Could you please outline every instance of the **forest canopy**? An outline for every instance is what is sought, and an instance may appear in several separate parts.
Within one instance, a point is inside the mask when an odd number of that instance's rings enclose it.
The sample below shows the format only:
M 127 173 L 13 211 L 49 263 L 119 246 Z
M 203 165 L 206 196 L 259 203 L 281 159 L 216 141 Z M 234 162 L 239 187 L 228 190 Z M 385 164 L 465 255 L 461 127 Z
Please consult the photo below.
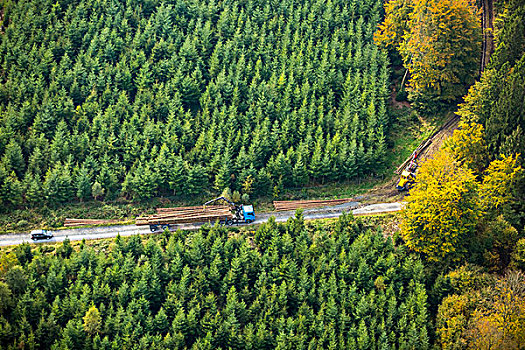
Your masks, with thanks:
M 347 179 L 377 171 L 385 159 L 385 137 L 390 123 L 385 104 L 388 93 L 388 58 L 373 42 L 372 37 L 380 18 L 382 1 L 231 1 L 219 2 L 197 0 L 157 1 L 32 0 L 2 2 L 3 20 L 0 35 L 0 201 L 2 206 L 54 204 L 73 200 L 112 199 L 121 196 L 140 200 L 161 194 L 198 194 L 210 188 L 240 190 L 247 181 L 255 185 L 243 187 L 256 195 L 266 195 L 274 187 L 300 186 L 312 182 Z
M 385 18 L 375 34 L 375 40 L 381 46 L 397 51 L 401 56 L 405 67 L 409 73 L 409 97 L 421 111 L 437 112 L 436 105 L 442 107 L 439 102 L 452 102 L 463 96 L 478 75 L 481 40 L 481 31 L 479 11 L 475 1 L 469 0 L 395 0 L 385 3 Z
M 110 246 L 97 249 L 81 243 L 75 250 L 68 241 L 56 246 L 34 248 L 26 244 L 0 256 L 0 304 L 9 306 L 0 309 L 0 347 L 7 349 L 22 347 L 40 349 L 222 349 L 363 349 L 418 348 L 423 350 L 429 347 L 429 322 L 423 265 L 377 231 L 350 216 L 344 216 L 334 222 L 305 224 L 301 214 L 283 224 L 278 224 L 272 219 L 253 232 L 233 232 L 222 226 L 206 227 L 194 232 L 190 231 L 147 237 L 116 238 Z

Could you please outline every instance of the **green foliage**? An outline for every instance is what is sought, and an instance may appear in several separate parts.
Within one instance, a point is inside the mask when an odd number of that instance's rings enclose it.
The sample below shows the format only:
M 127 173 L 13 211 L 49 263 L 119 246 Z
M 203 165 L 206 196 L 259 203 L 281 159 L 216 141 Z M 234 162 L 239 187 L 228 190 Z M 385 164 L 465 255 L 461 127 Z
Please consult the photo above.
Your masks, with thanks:
M 521 239 L 517 241 L 516 246 L 512 254 L 512 259 L 511 266 L 515 268 L 518 268 L 525 271 L 525 238 L 521 238 Z
M 12 202 L 0 195 L 2 206 L 57 204 L 78 200 L 87 200 L 90 195 L 89 187 L 98 182 L 104 190 L 104 199 L 114 199 L 120 195 L 138 200 L 171 193 L 197 195 L 227 187 L 253 195 L 268 195 L 282 176 L 282 188 L 344 179 L 377 172 L 384 157 L 384 136 L 388 134 L 389 120 L 386 110 L 389 77 L 387 55 L 372 43 L 373 31 L 379 20 L 382 1 L 285 1 L 278 4 L 271 1 L 213 2 L 198 0 L 191 3 L 153 0 L 124 2 L 75 0 L 71 1 L 32 1 L 9 3 L 0 40 L 0 62 L 2 74 L 0 89 L 0 165 L 8 178 L 13 171 L 20 182 L 23 178 L 22 195 Z M 45 200 L 39 201 L 36 195 L 41 187 Z
M 479 48 L 481 44 L 481 28 L 477 8 L 471 0 L 395 0 L 386 5 L 386 16 L 375 37 L 376 42 L 384 46 L 397 49 L 403 58 L 404 66 L 410 71 L 409 86 L 409 97 L 422 110 L 431 111 L 442 102 L 449 102 L 455 100 L 466 92 L 466 88 L 473 83 L 478 73 L 479 65 Z
M 78 170 L 76 178 L 76 197 L 81 200 L 85 200 L 89 198 L 93 193 L 89 171 L 83 167 Z M 101 185 L 97 182 L 99 187 Z M 98 196 L 92 196 L 96 198 Z
M 496 22 L 497 27 L 495 37 L 496 47 L 489 64 L 483 73 L 480 81 L 471 87 L 463 105 L 458 112 L 464 119 L 482 124 L 485 128 L 486 134 L 486 141 L 491 157 L 495 158 L 502 154 L 510 155 L 516 153 L 521 153 L 525 148 L 525 60 L 525 25 L 521 19 L 525 17 L 525 4 L 518 0 L 505 1 L 504 9 Z
M 102 198 L 100 197 L 104 196 L 104 189 L 101 184 L 97 181 L 95 181 L 92 186 L 91 189 L 91 193 L 92 197 L 96 200 Z
M 32 339 L 42 347 L 75 349 L 100 348 L 158 348 L 306 348 L 314 345 L 320 348 L 348 349 L 354 346 L 362 348 L 429 348 L 429 319 L 424 285 L 425 279 L 421 262 L 407 255 L 403 249 L 393 247 L 391 240 L 365 226 L 361 221 L 345 215 L 335 222 L 306 224 L 299 211 L 295 218 L 279 225 L 273 220 L 260 226 L 254 238 L 244 232 L 228 232 L 226 228 L 205 226 L 198 231 L 173 233 L 166 242 L 153 236 L 146 241 L 141 236 L 117 237 L 112 245 L 97 249 L 83 244 L 72 250 L 59 246 L 56 252 L 46 253 L 39 247 L 31 249 L 29 259 L 26 245 L 17 251 L 24 261 L 23 266 L 7 264 L 8 283 L 0 282 L 1 316 L 0 347 L 5 348 Z M 0 261 L 12 261 L 3 252 Z

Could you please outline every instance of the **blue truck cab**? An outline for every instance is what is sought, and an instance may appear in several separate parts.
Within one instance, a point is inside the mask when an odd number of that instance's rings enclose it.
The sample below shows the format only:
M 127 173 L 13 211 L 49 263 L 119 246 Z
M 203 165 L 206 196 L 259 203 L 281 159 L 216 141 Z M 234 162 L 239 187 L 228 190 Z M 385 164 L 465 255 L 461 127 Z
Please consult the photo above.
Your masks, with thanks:
M 242 205 L 242 208 L 244 220 L 246 223 L 250 223 L 255 221 L 255 217 L 254 210 L 252 205 Z

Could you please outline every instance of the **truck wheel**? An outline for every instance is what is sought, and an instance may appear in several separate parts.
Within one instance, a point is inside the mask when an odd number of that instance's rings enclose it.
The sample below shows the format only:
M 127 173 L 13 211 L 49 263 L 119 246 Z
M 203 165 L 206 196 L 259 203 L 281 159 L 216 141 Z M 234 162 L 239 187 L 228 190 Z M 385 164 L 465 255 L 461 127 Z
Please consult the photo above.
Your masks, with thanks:
M 150 225 L 150 230 L 151 232 L 155 232 L 158 228 L 157 225 Z
M 247 222 L 246 223 L 250 224 L 251 222 L 252 224 L 253 220 L 249 219 L 245 221 Z
M 233 225 L 233 220 L 229 219 L 226 221 L 226 225 L 230 226 Z
M 164 224 L 163 226 L 162 224 L 162 229 L 165 230 L 169 230 L 170 228 L 169 224 Z

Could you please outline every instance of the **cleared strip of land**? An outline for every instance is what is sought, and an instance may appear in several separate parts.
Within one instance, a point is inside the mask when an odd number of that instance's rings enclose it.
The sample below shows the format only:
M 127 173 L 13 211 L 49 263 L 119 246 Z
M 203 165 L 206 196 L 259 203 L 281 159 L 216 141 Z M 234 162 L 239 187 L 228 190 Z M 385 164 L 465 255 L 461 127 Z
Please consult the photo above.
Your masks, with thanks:
M 138 234 L 151 234 L 149 227 L 145 226 L 129 225 L 121 225 L 117 226 L 107 226 L 72 228 L 53 231 L 54 237 L 50 240 L 43 240 L 37 242 L 48 243 L 62 242 L 67 238 L 71 240 L 85 240 L 108 238 L 116 237 L 117 235 L 126 236 Z M 398 211 L 402 210 L 404 206 L 404 202 L 374 204 L 363 206 L 358 208 L 359 202 L 349 202 L 338 205 L 319 209 L 306 209 L 303 214 L 305 220 L 311 220 L 332 218 L 336 218 L 345 213 L 351 212 L 355 215 L 374 215 L 378 214 Z M 277 222 L 284 222 L 296 214 L 292 211 L 282 212 L 262 213 L 256 214 L 256 220 L 252 225 L 260 224 L 267 221 L 273 216 Z M 26 242 L 32 242 L 28 233 L 0 235 L 0 246 L 17 245 Z M 202 224 L 196 224 L 194 223 L 177 225 L 176 229 L 190 230 L 199 228 Z

